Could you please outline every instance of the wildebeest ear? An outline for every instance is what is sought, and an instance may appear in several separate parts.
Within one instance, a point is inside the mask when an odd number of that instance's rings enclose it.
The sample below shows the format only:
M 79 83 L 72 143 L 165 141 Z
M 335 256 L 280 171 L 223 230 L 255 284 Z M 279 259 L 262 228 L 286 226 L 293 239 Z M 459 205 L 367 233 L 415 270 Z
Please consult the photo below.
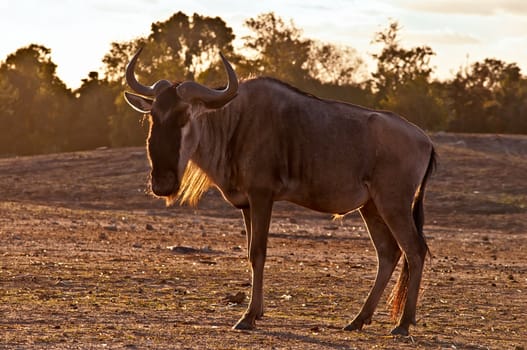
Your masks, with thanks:
M 149 113 L 151 110 L 153 102 L 153 99 L 150 99 L 142 96 L 127 92 L 125 92 L 124 95 L 125 99 L 129 105 L 137 111 L 143 113 Z

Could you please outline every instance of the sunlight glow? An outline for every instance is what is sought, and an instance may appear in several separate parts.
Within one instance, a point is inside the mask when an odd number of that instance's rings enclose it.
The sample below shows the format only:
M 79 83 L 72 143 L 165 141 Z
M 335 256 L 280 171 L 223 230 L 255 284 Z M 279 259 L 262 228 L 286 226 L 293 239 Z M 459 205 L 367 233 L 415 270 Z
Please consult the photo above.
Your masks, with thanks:
M 69 87 L 77 88 L 90 71 L 100 71 L 104 54 L 108 52 L 111 42 L 129 40 L 149 34 L 151 23 L 165 20 L 178 10 L 190 15 L 196 13 L 209 16 L 219 16 L 232 28 L 237 36 L 237 44 L 248 31 L 243 25 L 244 20 L 272 10 L 286 21 L 293 20 L 296 26 L 303 30 L 305 37 L 349 46 L 357 50 L 364 60 L 368 61 L 377 48 L 371 44 L 375 32 L 384 29 L 391 18 L 400 22 L 403 46 L 428 45 L 437 53 L 432 62 L 436 67 L 436 75 L 443 79 L 449 78 L 462 65 L 479 60 L 490 57 L 516 63 L 527 72 L 527 50 L 521 49 L 527 47 L 527 1 L 456 1 L 452 0 L 421 2 L 403 0 L 391 1 L 376 0 L 372 1 L 341 0 L 331 1 L 294 1 L 274 0 L 262 2 L 217 0 L 179 1 L 165 0 L 150 1 L 142 0 L 94 0 L 80 1 L 58 0 L 2 0 L 0 4 L 0 31 L 11 35 L 3 35 L 0 50 L 0 61 L 21 47 L 34 43 L 43 45 L 52 49 L 52 60 L 58 65 L 57 72 Z

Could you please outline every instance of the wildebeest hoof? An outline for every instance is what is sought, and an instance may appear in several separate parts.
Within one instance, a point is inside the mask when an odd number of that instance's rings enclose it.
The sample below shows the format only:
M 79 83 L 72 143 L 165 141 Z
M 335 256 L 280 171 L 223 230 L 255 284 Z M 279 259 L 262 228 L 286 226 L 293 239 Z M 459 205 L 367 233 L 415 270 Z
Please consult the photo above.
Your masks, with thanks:
M 344 330 L 349 331 L 362 330 L 364 322 L 360 320 L 354 320 L 350 323 L 345 327 L 344 326 Z
M 368 319 L 363 319 L 359 316 L 357 316 L 353 321 L 344 328 L 344 330 L 349 331 L 362 330 L 363 326 L 371 324 L 371 317 L 367 318 Z
M 246 319 L 242 319 L 236 323 L 233 327 L 234 330 L 252 330 L 256 329 L 254 320 L 252 321 Z
M 408 329 L 402 326 L 398 326 L 392 330 L 391 333 L 392 335 L 407 336 L 409 335 L 409 333 Z

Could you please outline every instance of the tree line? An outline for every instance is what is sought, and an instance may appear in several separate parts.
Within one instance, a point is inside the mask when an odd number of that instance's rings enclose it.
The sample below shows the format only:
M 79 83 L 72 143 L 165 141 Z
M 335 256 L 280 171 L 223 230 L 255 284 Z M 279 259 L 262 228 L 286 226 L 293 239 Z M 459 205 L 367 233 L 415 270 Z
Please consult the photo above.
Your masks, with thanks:
M 221 86 L 225 79 L 218 52 L 222 51 L 234 65 L 239 78 L 247 78 L 263 75 L 276 77 L 314 95 L 397 112 L 416 124 L 428 130 L 440 130 L 456 132 L 527 133 L 527 79 L 516 64 L 490 58 L 460 68 L 453 78 L 443 81 L 432 79 L 434 68 L 429 64 L 434 52 L 429 46 L 403 48 L 399 39 L 400 25 L 394 21 L 375 35 L 372 42 L 381 46 L 380 52 L 373 55 L 377 69 L 371 74 L 366 73 L 365 64 L 355 50 L 306 38 L 300 29 L 270 12 L 244 21 L 251 33 L 242 38 L 243 48 L 235 51 L 233 44 L 235 37 L 232 29 L 219 17 L 208 17 L 195 14 L 190 16 L 178 11 L 166 21 L 153 23 L 149 36 L 122 42 L 114 42 L 103 59 L 104 73 L 90 72 L 77 90 L 70 90 L 56 74 L 56 64 L 52 62 L 50 48 L 34 44 L 19 49 L 0 63 L 0 155 L 23 155 L 91 149 L 103 146 L 112 147 L 139 145 L 144 143 L 146 126 L 140 117 L 125 104 L 122 94 L 126 87 L 124 72 L 129 58 L 140 47 L 145 47 L 136 71 L 140 81 L 149 84 L 162 78 L 177 81 L 194 80 L 209 86 Z

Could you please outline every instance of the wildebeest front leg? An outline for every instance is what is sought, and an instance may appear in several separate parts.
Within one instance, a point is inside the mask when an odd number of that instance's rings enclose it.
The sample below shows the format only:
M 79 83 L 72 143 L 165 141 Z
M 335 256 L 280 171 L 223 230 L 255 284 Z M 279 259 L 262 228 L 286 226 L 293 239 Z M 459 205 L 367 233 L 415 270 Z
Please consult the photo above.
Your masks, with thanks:
M 252 289 L 250 302 L 248 308 L 242 317 L 233 328 L 241 330 L 249 330 L 255 328 L 255 320 L 263 315 L 263 274 L 266 255 L 268 233 L 272 209 L 272 195 L 269 193 L 263 193 L 257 192 L 249 195 L 250 209 L 243 211 L 244 217 L 246 224 L 250 222 L 251 229 L 247 231 L 248 237 L 248 255 L 252 271 Z M 251 214 L 249 220 L 246 217 L 247 213 Z
M 252 235 L 251 218 L 250 207 L 247 207 L 242 209 L 243 219 L 244 217 L 244 222 L 246 230 L 247 248 L 247 257 L 250 261 L 250 255 L 251 239 Z M 262 309 L 260 313 L 256 316 L 256 319 L 261 319 L 263 316 L 264 311 L 263 310 L 263 306 Z
M 372 316 L 395 268 L 401 255 L 401 252 L 397 243 L 390 230 L 378 212 L 373 201 L 369 200 L 360 210 L 361 215 L 366 225 L 377 254 L 378 265 L 377 268 L 377 273 L 374 284 L 363 306 L 360 311 L 351 323 L 344 328 L 346 330 L 361 330 L 364 324 L 370 324 Z
M 249 258 L 251 239 L 251 229 L 252 231 L 251 222 L 251 218 L 250 207 L 247 207 L 242 209 L 242 213 L 244 221 L 246 231 L 247 247 L 247 257 Z

